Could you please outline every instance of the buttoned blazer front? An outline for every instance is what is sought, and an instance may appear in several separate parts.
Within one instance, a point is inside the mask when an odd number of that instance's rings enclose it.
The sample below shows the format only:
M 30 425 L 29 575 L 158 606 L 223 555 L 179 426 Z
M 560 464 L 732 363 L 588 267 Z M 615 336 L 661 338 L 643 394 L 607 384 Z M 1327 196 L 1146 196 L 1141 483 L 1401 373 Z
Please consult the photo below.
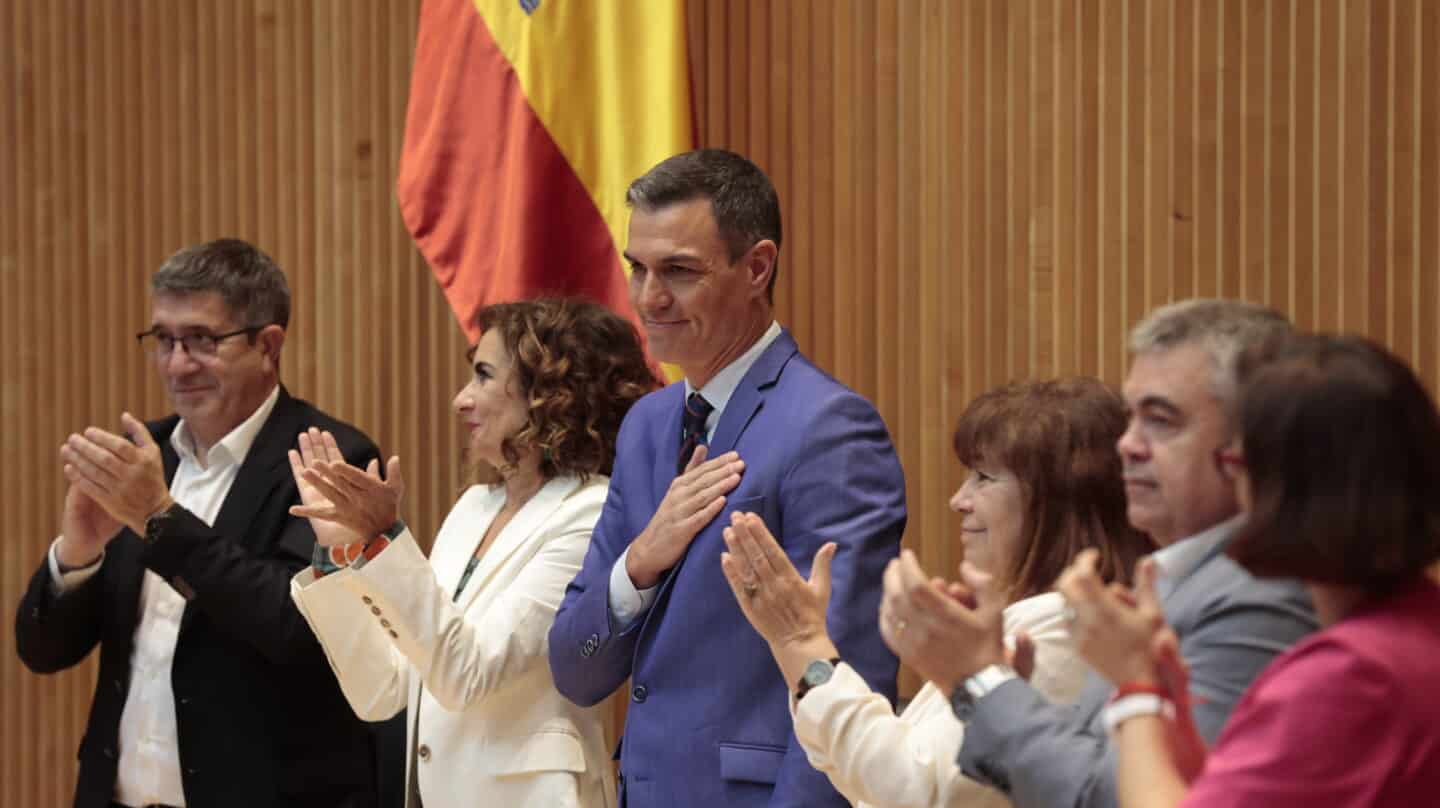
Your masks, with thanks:
M 419 714 L 418 754 L 410 756 L 426 808 L 465 805 L 609 806 L 614 804 L 614 780 L 604 738 L 607 709 L 578 707 L 558 694 L 545 661 L 548 632 L 567 582 L 578 570 L 605 497 L 607 478 L 593 475 L 587 482 L 568 476 L 549 480 L 492 540 L 456 601 L 453 596 L 469 559 L 505 500 L 503 487 L 473 486 L 464 493 L 445 520 L 427 562 L 408 529 L 361 569 L 347 569 L 316 579 L 313 570 L 302 571 L 292 582 L 292 596 L 318 637 L 352 708 L 365 720 L 382 720 L 408 706 L 412 717 Z
M 885 425 L 869 402 L 820 371 L 803 356 L 784 329 L 747 372 L 721 414 L 709 441 L 711 457 L 735 449 L 747 465 L 718 518 L 697 533 L 681 561 L 662 578 L 655 600 L 642 619 L 622 630 L 611 625 L 608 600 L 610 572 L 621 552 L 646 527 L 676 475 L 685 385 L 678 383 L 643 398 L 631 409 L 621 429 L 609 495 L 581 572 L 570 585 L 551 632 L 550 663 L 559 689 L 578 704 L 596 704 L 633 676 L 621 750 L 622 803 L 632 808 L 659 806 L 843 806 L 847 803 L 810 764 L 794 735 L 787 705 L 791 684 L 783 680 L 763 641 L 745 619 L 720 570 L 721 530 L 735 510 L 761 515 L 797 569 L 808 575 L 815 552 L 828 540 L 837 543 L 828 627 L 842 655 L 874 689 L 893 701 L 898 662 L 879 636 L 877 617 L 884 565 L 897 555 L 905 520 L 903 476 Z
M 1117 805 L 1115 750 L 1103 728 L 1101 713 L 1114 687 L 1092 671 L 1075 707 L 1052 705 L 1024 681 L 1009 681 L 976 702 L 968 716 L 958 762 L 966 775 L 1006 791 L 1017 808 L 1098 808 Z M 1213 744 L 1233 708 L 1255 677 L 1277 656 L 1318 626 L 1308 595 L 1298 581 L 1278 579 L 1256 579 L 1224 554 L 1223 542 L 1161 598 L 1166 620 L 1179 636 L 1181 654 L 1190 669 L 1194 722 L 1207 743 Z
M 212 527 L 182 508 L 150 545 L 125 528 L 108 546 L 99 572 L 59 598 L 51 594 L 49 564 L 42 560 L 20 605 L 15 629 L 20 658 L 35 672 L 53 672 L 79 663 L 99 644 L 100 665 L 86 730 L 78 754 L 80 766 L 74 802 L 76 808 L 108 808 L 113 798 L 119 754 L 119 725 L 128 690 L 144 572 L 151 569 L 186 598 L 172 666 L 182 783 L 188 804 L 208 806 L 367 806 L 376 804 L 374 739 L 364 724 L 353 716 L 326 665 L 321 649 L 288 597 L 289 578 L 309 563 L 315 539 L 308 521 L 287 512 L 300 501 L 286 456 L 300 431 L 313 426 L 333 433 L 347 462 L 362 465 L 379 455 L 376 445 L 359 431 L 289 394 L 282 385 L 277 402 L 241 466 Z M 179 460 L 169 440 L 180 419 L 173 415 L 146 425 L 161 451 L 167 483 L 173 479 Z

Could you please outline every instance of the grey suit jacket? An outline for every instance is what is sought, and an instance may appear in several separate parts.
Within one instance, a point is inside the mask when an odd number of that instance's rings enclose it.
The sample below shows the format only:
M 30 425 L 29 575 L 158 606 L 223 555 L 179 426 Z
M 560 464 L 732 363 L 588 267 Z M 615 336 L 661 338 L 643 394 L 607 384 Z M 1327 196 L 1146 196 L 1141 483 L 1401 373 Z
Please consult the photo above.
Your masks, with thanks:
M 958 762 L 966 775 L 1006 791 L 1017 808 L 1086 808 L 1117 805 L 1115 752 L 1101 723 L 1101 712 L 1111 692 L 1111 684 L 1092 672 L 1076 705 L 1053 706 L 1023 680 L 1009 681 L 976 702 L 961 718 L 967 727 Z M 1223 541 L 1165 594 L 1162 604 L 1167 620 L 1180 638 L 1182 656 L 1189 665 L 1196 726 L 1211 745 L 1246 687 L 1274 657 L 1318 626 L 1307 594 L 1297 581 L 1255 579 L 1223 554 Z

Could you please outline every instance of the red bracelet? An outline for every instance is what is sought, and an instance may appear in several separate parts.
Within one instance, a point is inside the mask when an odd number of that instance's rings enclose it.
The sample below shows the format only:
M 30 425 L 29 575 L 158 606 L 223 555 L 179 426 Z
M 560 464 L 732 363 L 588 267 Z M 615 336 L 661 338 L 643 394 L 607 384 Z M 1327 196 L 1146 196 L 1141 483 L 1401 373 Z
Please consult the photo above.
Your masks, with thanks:
M 1127 696 L 1139 694 L 1148 694 L 1157 696 L 1167 700 L 1173 700 L 1172 695 L 1167 688 L 1156 684 L 1132 681 L 1119 684 L 1116 688 L 1109 701 L 1113 703 Z

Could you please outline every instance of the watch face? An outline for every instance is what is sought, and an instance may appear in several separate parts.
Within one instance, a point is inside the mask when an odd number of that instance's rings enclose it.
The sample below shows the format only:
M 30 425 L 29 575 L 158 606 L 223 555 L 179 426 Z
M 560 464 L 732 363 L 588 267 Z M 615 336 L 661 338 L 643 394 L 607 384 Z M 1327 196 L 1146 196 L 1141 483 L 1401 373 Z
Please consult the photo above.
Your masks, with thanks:
M 814 660 L 806 667 L 802 680 L 807 687 L 814 687 L 825 683 L 831 678 L 834 672 L 834 666 L 829 660 Z

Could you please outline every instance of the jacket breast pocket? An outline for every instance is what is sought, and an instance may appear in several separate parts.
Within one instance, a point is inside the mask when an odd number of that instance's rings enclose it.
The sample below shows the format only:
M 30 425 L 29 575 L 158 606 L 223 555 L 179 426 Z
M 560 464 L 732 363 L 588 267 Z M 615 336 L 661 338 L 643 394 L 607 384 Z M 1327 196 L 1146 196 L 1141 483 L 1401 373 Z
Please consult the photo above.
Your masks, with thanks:
M 786 751 L 785 747 L 772 745 L 729 742 L 720 742 L 719 747 L 722 780 L 773 784 L 777 781 Z

